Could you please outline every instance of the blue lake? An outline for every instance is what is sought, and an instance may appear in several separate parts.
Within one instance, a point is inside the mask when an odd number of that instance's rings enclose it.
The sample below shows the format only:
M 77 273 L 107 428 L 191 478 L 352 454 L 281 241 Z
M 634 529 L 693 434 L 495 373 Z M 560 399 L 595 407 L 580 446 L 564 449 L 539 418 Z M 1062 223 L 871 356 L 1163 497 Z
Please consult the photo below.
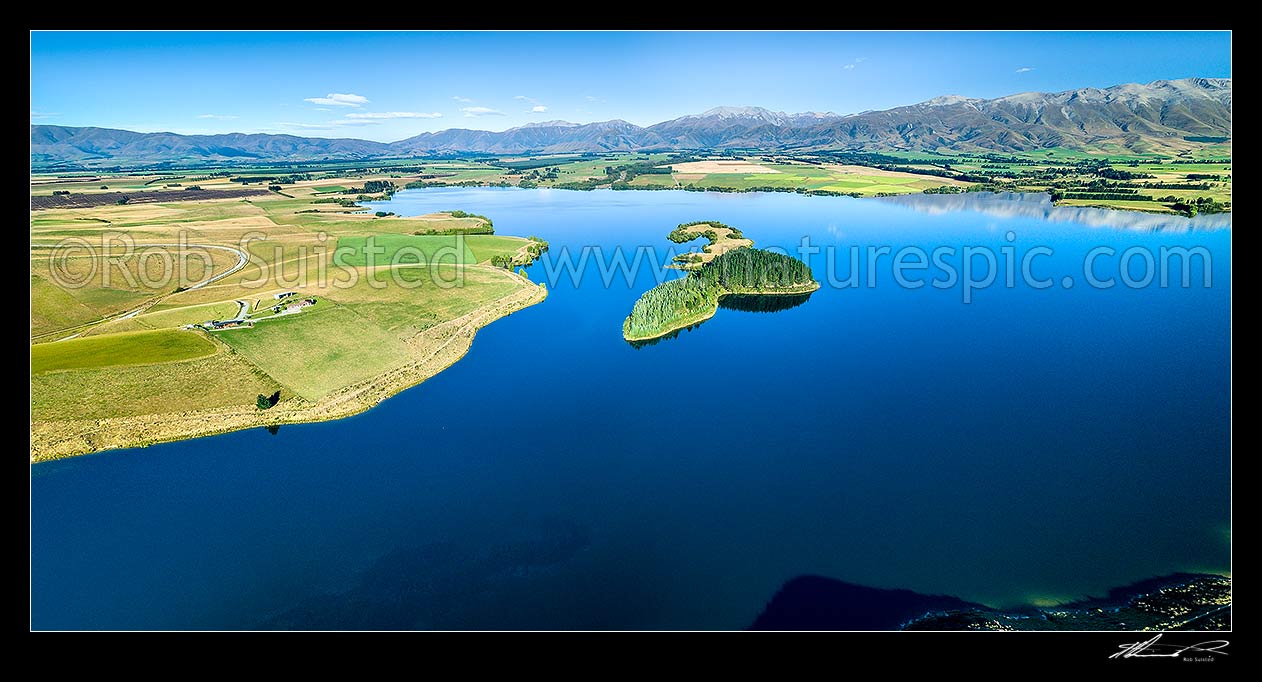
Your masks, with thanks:
M 824 250 L 809 257 L 822 288 L 803 304 L 773 313 L 723 309 L 709 322 L 653 345 L 634 349 L 621 338 L 621 321 L 661 269 L 642 267 L 635 281 L 606 284 L 592 261 L 577 285 L 562 275 L 545 301 L 480 330 L 469 354 L 450 369 L 358 416 L 334 422 L 260 429 L 32 466 L 32 625 L 41 628 L 744 628 L 784 582 L 803 573 L 958 597 L 998 606 L 1068 600 L 1172 571 L 1230 571 L 1230 216 L 1174 217 L 1051 207 L 1038 197 L 966 195 L 859 200 L 801 195 L 453 188 L 401 192 L 381 207 L 407 216 L 457 208 L 489 215 L 499 234 L 539 234 L 552 250 L 529 270 L 532 280 L 548 280 L 548 266 L 587 247 L 668 249 L 665 236 L 677 223 L 712 218 L 741 228 L 762 247 L 796 248 L 804 236 Z M 961 288 L 899 287 L 885 258 L 874 271 L 875 286 L 831 287 L 827 278 L 845 279 L 851 246 L 1015 248 L 1049 247 L 1033 268 L 1054 287 L 990 285 L 963 302 Z M 1102 245 L 1113 250 L 1203 247 L 1212 257 L 1210 287 L 1197 261 L 1189 285 L 1095 288 L 1083 282 L 1084 254 Z M 1118 256 L 1096 259 L 1097 276 L 1118 278 Z M 909 274 L 927 282 L 940 272 Z M 1129 259 L 1133 278 L 1144 260 Z

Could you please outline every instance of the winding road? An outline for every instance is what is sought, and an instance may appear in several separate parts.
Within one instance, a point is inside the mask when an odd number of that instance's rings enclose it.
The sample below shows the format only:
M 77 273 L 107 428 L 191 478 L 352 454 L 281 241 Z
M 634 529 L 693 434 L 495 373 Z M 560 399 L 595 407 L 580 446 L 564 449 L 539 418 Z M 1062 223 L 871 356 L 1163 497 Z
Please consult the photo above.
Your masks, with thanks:
M 212 244 L 184 243 L 140 243 L 133 246 L 137 248 L 154 247 L 200 248 L 227 251 L 237 255 L 238 261 L 234 266 L 223 272 L 187 287 L 185 291 L 199 289 L 233 274 L 244 268 L 249 261 L 249 254 L 242 250 L 234 247 Z M 164 294 L 151 299 L 135 309 L 122 314 L 106 317 L 96 321 L 64 330 L 79 329 L 76 333 L 57 340 L 69 340 L 77 337 L 87 329 L 105 322 L 118 319 L 129 319 L 149 309 L 172 294 Z M 32 249 L 42 248 L 49 249 L 57 248 L 57 244 L 31 244 Z

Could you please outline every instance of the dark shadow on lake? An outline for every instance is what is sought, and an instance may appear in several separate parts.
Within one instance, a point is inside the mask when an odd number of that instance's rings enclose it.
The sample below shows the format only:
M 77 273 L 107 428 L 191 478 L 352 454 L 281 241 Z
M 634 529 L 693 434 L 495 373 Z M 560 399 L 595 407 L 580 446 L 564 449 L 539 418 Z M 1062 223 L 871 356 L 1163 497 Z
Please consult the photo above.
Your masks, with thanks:
M 579 524 L 559 520 L 542 523 L 536 530 L 517 540 L 489 547 L 471 547 L 459 542 L 439 542 L 413 547 L 400 547 L 381 557 L 361 573 L 358 584 L 344 593 L 314 596 L 260 624 L 261 629 L 300 630 L 358 630 L 465 629 L 477 625 L 476 615 L 495 610 L 505 599 L 527 590 L 527 584 L 544 577 L 590 544 L 589 530 Z
M 746 295 L 734 294 L 725 296 L 719 300 L 719 308 L 738 311 L 768 313 L 792 309 L 805 303 L 811 298 L 811 293 L 784 295 Z
M 980 608 L 985 607 L 951 596 L 922 594 L 902 589 L 885 589 L 869 587 L 820 576 L 805 575 L 790 580 L 777 592 L 749 629 L 754 630 L 897 630 L 904 623 L 929 611 Z
M 1212 574 L 1174 573 L 1111 589 L 1102 597 L 1087 597 L 1048 608 L 1024 604 L 999 610 L 947 595 L 927 595 L 903 589 L 874 588 L 825 577 L 806 575 L 791 579 L 783 585 L 748 629 L 789 631 L 808 630 L 850 631 L 893 630 L 1053 630 L 1230 629 L 1230 578 Z

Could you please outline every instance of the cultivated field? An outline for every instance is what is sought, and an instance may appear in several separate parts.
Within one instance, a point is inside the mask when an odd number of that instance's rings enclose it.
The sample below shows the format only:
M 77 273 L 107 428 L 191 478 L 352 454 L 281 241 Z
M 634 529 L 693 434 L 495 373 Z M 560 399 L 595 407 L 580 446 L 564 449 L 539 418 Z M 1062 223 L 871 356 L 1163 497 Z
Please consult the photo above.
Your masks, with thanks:
M 422 162 L 425 185 L 465 185 L 472 184 L 575 189 L 670 189 L 730 192 L 775 191 L 867 197 L 925 192 L 944 193 L 966 191 L 1060 192 L 1057 203 L 1160 212 L 1187 212 L 1179 203 L 1215 201 L 1210 210 L 1231 210 L 1230 144 L 1191 144 L 1177 155 L 1141 154 L 1105 143 L 1092 152 L 1059 148 L 1013 153 L 941 153 L 922 151 L 761 153 L 741 156 L 732 154 L 591 153 Z M 1151 177 L 1132 178 L 1103 172 L 1108 168 Z
M 757 174 L 778 173 L 782 172 L 775 168 L 744 160 L 707 160 L 672 164 L 670 167 L 674 173 L 703 175 L 710 174 Z
M 1156 212 L 1185 212 L 1176 202 L 1214 201 L 1213 210 L 1228 210 L 1231 197 L 1230 167 L 1231 143 L 1212 144 L 1188 143 L 1183 151 L 1145 154 L 1104 143 L 1090 152 L 1057 148 L 1014 153 L 901 151 L 862 152 L 810 151 L 787 153 L 641 153 L 621 152 L 410 160 L 381 160 L 368 172 L 352 161 L 311 163 L 304 165 L 241 167 L 230 172 L 117 175 L 82 173 L 74 177 L 41 176 L 32 180 L 32 195 L 47 196 L 53 191 L 70 191 L 77 195 L 131 189 L 176 191 L 193 183 L 208 191 L 263 186 L 280 177 L 284 201 L 256 202 L 267 207 L 273 219 L 282 224 L 323 225 L 338 232 L 353 228 L 355 210 L 339 203 L 358 196 L 364 180 L 389 180 L 397 186 L 488 185 L 574 189 L 666 189 L 724 191 L 791 191 L 819 194 L 844 194 L 858 197 L 967 190 L 1041 192 L 1058 190 L 1079 196 L 1057 197 L 1058 202 Z M 389 217 L 373 231 L 426 235 L 425 220 Z M 1131 180 L 1109 178 L 1098 173 L 1102 166 L 1154 177 Z M 1136 197 L 1117 197 L 1134 189 Z
M 267 190 L 249 189 L 223 189 L 203 194 L 204 191 L 148 190 L 122 192 L 116 191 L 98 191 L 87 193 L 77 193 L 66 195 L 36 195 L 31 197 L 31 206 L 33 210 L 64 208 L 86 208 L 116 204 L 221 200 L 238 198 L 248 196 L 258 196 L 267 194 Z

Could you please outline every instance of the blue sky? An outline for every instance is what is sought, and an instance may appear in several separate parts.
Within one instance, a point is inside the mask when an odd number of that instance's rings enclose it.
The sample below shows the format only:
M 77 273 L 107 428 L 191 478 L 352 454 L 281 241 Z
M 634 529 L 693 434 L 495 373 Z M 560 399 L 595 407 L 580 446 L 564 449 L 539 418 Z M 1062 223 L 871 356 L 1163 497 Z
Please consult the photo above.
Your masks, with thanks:
M 893 33 L 871 32 L 536 33 L 240 32 L 32 32 L 31 37 L 31 122 L 188 133 L 277 132 L 320 137 L 352 137 L 388 141 L 449 127 L 501 130 L 533 121 L 560 119 L 582 123 L 618 118 L 645 125 L 722 105 L 756 105 L 775 110 L 853 112 L 910 104 L 947 93 L 987 98 L 1028 91 L 1053 91 L 1194 76 L 1231 77 L 1229 32 L 1073 32 Z

